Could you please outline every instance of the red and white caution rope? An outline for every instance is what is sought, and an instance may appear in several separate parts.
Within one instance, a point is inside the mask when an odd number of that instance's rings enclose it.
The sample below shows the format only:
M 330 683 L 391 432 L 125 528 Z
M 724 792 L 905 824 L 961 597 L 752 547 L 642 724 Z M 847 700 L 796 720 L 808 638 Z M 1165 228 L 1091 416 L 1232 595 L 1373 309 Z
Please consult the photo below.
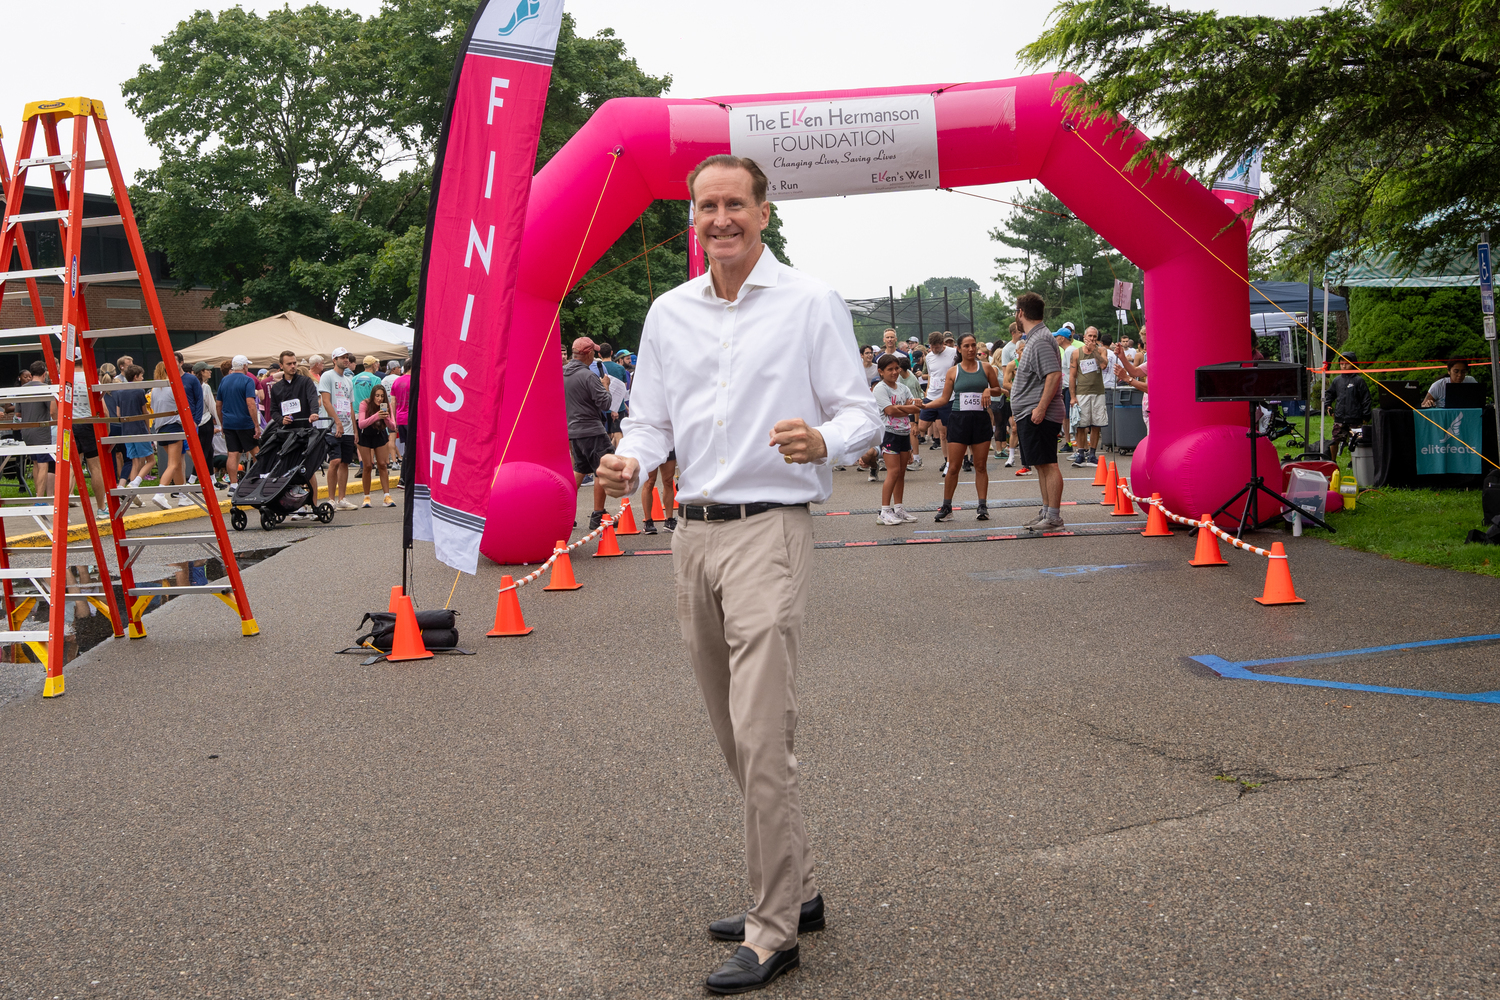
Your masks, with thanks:
M 590 532 L 563 548 L 554 550 L 553 554 L 534 571 L 522 578 L 513 582 L 511 586 L 500 588 L 500 593 L 510 590 L 516 590 L 538 579 L 549 570 L 559 556 L 567 553 L 583 545 L 602 534 L 605 528 L 613 526 L 613 518 L 606 517 L 599 527 Z
M 1206 527 L 1218 537 L 1236 547 L 1264 557 L 1271 557 L 1272 553 L 1268 550 L 1247 543 L 1223 531 L 1210 520 L 1199 520 L 1182 517 L 1167 510 L 1160 500 L 1138 497 L 1129 490 L 1128 485 L 1122 485 L 1121 488 L 1129 500 L 1138 505 L 1156 506 L 1168 519 L 1187 526 L 1201 528 Z

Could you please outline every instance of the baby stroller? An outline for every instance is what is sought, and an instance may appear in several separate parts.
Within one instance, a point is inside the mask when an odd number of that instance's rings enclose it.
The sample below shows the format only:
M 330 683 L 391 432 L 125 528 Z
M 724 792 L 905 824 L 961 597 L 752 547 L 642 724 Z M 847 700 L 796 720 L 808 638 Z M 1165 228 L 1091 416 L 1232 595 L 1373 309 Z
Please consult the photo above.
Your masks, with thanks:
M 332 521 L 335 508 L 328 502 L 317 503 L 309 495 L 307 480 L 323 463 L 327 450 L 326 431 L 306 426 L 283 426 L 269 428 L 262 434 L 256 460 L 240 480 L 230 513 L 231 524 L 237 530 L 245 530 L 249 519 L 243 507 L 259 509 L 262 529 L 269 531 L 301 508 L 311 503 L 313 512 L 319 522 L 326 524 Z

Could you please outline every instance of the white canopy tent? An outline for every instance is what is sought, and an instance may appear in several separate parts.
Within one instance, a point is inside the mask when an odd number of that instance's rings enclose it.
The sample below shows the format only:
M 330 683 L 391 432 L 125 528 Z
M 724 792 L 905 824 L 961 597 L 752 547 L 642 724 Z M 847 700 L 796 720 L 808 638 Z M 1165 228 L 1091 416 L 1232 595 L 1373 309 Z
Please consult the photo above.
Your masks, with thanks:
M 414 329 L 410 327 L 379 318 L 373 318 L 353 327 L 355 331 L 390 343 L 402 345 L 410 351 L 414 344 Z

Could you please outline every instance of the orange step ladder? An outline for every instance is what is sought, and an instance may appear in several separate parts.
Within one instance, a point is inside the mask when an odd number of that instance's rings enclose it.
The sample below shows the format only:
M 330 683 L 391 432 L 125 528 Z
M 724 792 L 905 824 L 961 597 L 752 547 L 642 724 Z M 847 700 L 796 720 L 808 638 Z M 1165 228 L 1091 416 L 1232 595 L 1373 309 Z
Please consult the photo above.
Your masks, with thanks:
M 34 353 L 40 347 L 48 368 L 49 384 L 0 389 L 0 399 L 56 400 L 56 444 L 0 449 L 0 455 L 43 453 L 55 459 L 56 476 L 50 506 L 34 500 L 0 507 L 0 526 L 11 517 L 33 516 L 51 540 L 50 567 L 11 568 L 11 557 L 17 553 L 0 532 L 0 593 L 8 618 L 0 643 L 24 643 L 47 668 L 44 697 L 63 695 L 67 600 L 88 600 L 109 615 L 115 636 L 145 637 L 141 615 L 153 597 L 203 593 L 217 596 L 240 616 L 242 636 L 258 633 L 213 485 L 211 471 L 195 431 L 106 436 L 99 427 L 111 422 L 103 403 L 105 392 L 171 386 L 178 414 L 190 415 L 190 408 L 101 102 L 77 97 L 27 104 L 12 174 L 8 175 L 0 151 L 0 181 L 6 194 L 0 230 L 0 290 L 9 281 L 24 280 L 36 326 L 0 331 L 0 351 Z M 84 485 L 84 468 L 75 433 L 93 434 L 104 457 L 116 443 L 181 441 L 191 457 L 201 483 L 168 487 L 120 487 L 111 461 L 100 462 L 116 567 L 126 607 L 117 609 L 110 566 Z M 134 496 L 166 489 L 187 495 L 208 512 L 212 533 L 128 537 L 124 516 Z M 198 545 L 222 560 L 227 576 L 220 584 L 137 586 L 132 567 L 145 547 Z M 152 335 L 167 368 L 167 380 L 98 384 L 94 345 L 98 339 Z M 138 279 L 150 325 L 96 330 L 90 328 L 84 293 L 89 284 Z M 124 229 L 134 270 L 106 273 L 80 274 L 83 229 L 118 225 Z M 56 221 L 63 252 L 61 266 L 33 268 L 21 224 Z M 84 217 L 84 175 L 93 168 L 107 171 L 119 215 Z M 53 211 L 22 213 L 26 176 L 31 169 L 48 169 L 54 198 Z M 69 589 L 69 552 L 88 550 L 94 554 L 101 591 Z M 37 277 L 61 281 L 61 323 L 46 324 Z M 69 546 L 68 517 L 75 480 L 91 545 Z M 49 602 L 48 629 L 24 631 L 18 628 L 37 600 Z M 70 149 L 63 153 L 60 123 L 71 119 Z M 90 125 L 102 158 L 87 160 Z M 11 583 L 30 579 L 36 592 L 17 595 Z M 39 130 L 46 154 L 32 156 Z M 10 270 L 13 255 L 19 258 L 20 269 Z

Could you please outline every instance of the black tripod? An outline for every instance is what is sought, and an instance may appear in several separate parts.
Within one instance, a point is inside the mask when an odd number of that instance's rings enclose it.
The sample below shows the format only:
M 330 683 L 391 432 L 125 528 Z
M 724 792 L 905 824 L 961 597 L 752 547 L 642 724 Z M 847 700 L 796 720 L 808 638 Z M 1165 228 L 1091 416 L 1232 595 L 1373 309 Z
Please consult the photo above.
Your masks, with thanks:
M 1242 536 L 1247 524 L 1256 530 L 1270 525 L 1280 516 L 1280 512 L 1261 522 L 1258 512 L 1258 494 L 1264 493 L 1282 505 L 1297 509 L 1300 516 L 1331 532 L 1336 531 L 1319 517 L 1298 507 L 1285 497 L 1265 485 L 1264 478 L 1258 474 L 1256 438 L 1264 436 L 1258 433 L 1258 415 L 1256 411 L 1260 401 L 1251 400 L 1249 404 L 1250 423 L 1247 436 L 1250 440 L 1250 480 L 1231 498 L 1212 514 L 1215 519 L 1244 496 L 1245 503 L 1236 537 Z

